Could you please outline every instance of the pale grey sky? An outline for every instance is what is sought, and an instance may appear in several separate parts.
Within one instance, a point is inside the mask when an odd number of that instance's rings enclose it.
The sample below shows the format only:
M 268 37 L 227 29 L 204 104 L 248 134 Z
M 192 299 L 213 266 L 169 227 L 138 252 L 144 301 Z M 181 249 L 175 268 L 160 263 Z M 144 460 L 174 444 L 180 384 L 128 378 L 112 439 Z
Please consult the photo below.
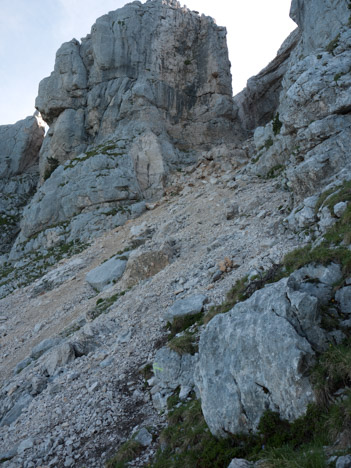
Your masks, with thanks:
M 39 81 L 50 74 L 54 65 L 55 54 L 60 45 L 74 37 L 79 39 L 89 33 L 92 25 L 98 17 L 127 3 L 127 0 L 0 0 L 0 125 L 17 122 L 16 121 L 34 113 L 34 103 L 38 88 Z M 185 0 L 180 2 L 190 8 L 215 18 L 218 24 L 227 27 L 229 52 L 232 65 L 233 85 L 234 95 L 241 90 L 249 77 L 259 72 L 275 55 L 282 42 L 296 26 L 289 18 L 290 0 Z

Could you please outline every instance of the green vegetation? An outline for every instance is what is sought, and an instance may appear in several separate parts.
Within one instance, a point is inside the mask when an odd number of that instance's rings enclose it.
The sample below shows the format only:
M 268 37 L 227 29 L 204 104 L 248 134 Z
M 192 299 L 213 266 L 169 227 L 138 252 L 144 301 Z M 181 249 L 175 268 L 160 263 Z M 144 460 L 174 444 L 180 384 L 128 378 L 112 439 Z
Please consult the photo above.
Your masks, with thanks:
M 106 468 L 127 468 L 127 463 L 138 457 L 142 453 L 143 449 L 142 445 L 134 439 L 131 439 L 123 444 L 120 448 L 116 455 L 110 460 L 106 463 Z
M 272 179 L 278 177 L 285 168 L 285 166 L 281 164 L 278 164 L 270 169 L 266 175 L 266 179 Z
M 279 113 L 276 113 L 276 114 L 272 122 L 272 124 L 273 132 L 275 136 L 279 134 L 281 130 L 282 125 L 283 125 L 279 118 Z
M 79 157 L 72 159 L 66 166 L 65 164 L 64 170 L 75 167 L 79 163 L 87 160 L 95 156 L 100 154 L 107 155 L 112 157 L 116 157 L 121 156 L 125 153 L 118 151 L 116 146 L 117 142 L 110 141 L 103 144 L 97 146 L 93 149 L 85 153 L 85 156 Z
M 330 53 L 334 55 L 334 51 L 339 44 L 340 37 L 340 33 L 327 45 L 325 50 Z
M 191 64 L 191 60 L 188 59 L 184 61 L 184 64 L 187 66 Z
M 267 151 L 273 144 L 273 140 L 272 137 L 270 137 L 265 141 L 264 146 L 264 147 Z
M 87 318 L 91 320 L 94 320 L 99 316 L 104 313 L 107 313 L 109 308 L 115 303 L 118 299 L 126 294 L 127 290 L 126 290 L 115 294 L 114 295 L 107 298 L 99 298 L 96 303 L 96 307 L 92 310 L 87 313 Z
M 171 332 L 169 336 L 171 340 L 175 335 L 184 331 L 196 323 L 201 323 L 203 315 L 202 311 L 200 313 L 192 315 L 182 316 L 176 317 L 172 322 L 168 322 L 166 327 Z
M 48 157 L 47 160 L 48 167 L 45 170 L 43 177 L 43 178 L 45 182 L 51 175 L 54 171 L 60 164 L 58 160 L 59 159 L 57 159 L 53 157 Z
M 179 354 L 182 355 L 187 353 L 193 355 L 198 351 L 198 347 L 196 343 L 196 332 L 185 331 L 183 335 L 174 338 L 168 342 L 168 347 Z
M 38 251 L 33 251 L 23 256 L 22 258 L 25 263 L 20 269 L 16 269 L 10 264 L 6 264 L 2 267 L 0 267 L 0 287 L 12 282 L 15 288 L 26 286 L 42 276 L 49 271 L 50 267 L 54 265 L 63 258 L 68 258 L 85 250 L 88 245 L 78 240 L 54 246 L 46 250 L 46 253 L 41 253 Z

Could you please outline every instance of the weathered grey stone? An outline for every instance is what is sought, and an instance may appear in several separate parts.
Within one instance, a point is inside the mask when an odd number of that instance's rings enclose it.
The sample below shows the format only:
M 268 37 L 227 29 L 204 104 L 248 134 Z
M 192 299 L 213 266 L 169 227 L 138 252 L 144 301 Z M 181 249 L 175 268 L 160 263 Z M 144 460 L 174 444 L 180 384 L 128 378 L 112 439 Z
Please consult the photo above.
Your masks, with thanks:
M 234 97 L 234 102 L 238 107 L 238 117 L 245 130 L 249 132 L 260 126 L 267 124 L 274 116 L 277 110 L 279 102 L 279 95 L 282 88 L 282 80 L 287 69 L 291 52 L 295 48 L 300 37 L 300 31 L 296 28 L 290 35 L 283 44 L 277 54 L 276 58 L 256 76 L 252 77 L 248 80 L 246 88 Z M 271 124 L 269 129 L 272 131 Z
M 249 468 L 254 466 L 254 463 L 248 461 L 244 459 L 240 459 L 236 458 L 237 459 L 233 459 L 228 467 L 229 468 Z
M 37 116 L 29 117 L 12 125 L 0 126 L 0 213 L 1 221 L 0 244 L 0 255 L 9 251 L 19 230 L 19 220 L 25 204 L 31 197 L 38 181 L 38 166 L 39 152 L 44 136 L 44 124 L 39 115 Z
M 153 438 L 152 439 L 152 435 L 146 428 L 142 428 L 136 435 L 134 438 L 135 440 L 145 447 L 149 446 L 152 442 Z
M 340 202 L 336 204 L 333 209 L 335 215 L 339 218 L 343 215 L 346 210 L 347 206 L 347 203 L 345 202 Z
M 22 454 L 24 451 L 29 449 L 33 447 L 34 443 L 34 439 L 32 438 L 28 438 L 24 440 L 19 444 L 19 445 L 17 450 L 18 454 Z
M 48 273 L 35 282 L 30 296 L 34 297 L 38 296 L 38 295 L 56 288 L 66 281 L 73 279 L 76 275 L 77 272 L 85 266 L 85 262 L 81 259 L 74 259 L 52 270 Z
M 338 457 L 336 461 L 336 468 L 351 468 L 351 456 L 349 455 L 345 455 L 347 456 Z
M 194 371 L 197 360 L 197 355 L 193 356 L 189 354 L 180 355 L 166 346 L 157 351 L 153 365 L 154 379 L 152 383 L 153 387 L 151 392 L 154 405 L 158 410 L 163 410 L 167 405 L 167 399 L 177 387 L 181 387 L 181 393 L 188 392 L 194 388 Z
M 60 345 L 53 348 L 48 354 L 44 361 L 43 366 L 46 370 L 49 376 L 54 375 L 57 369 L 64 366 L 75 359 L 76 357 L 75 351 L 73 345 L 69 343 L 64 343 Z
M 25 393 L 24 394 L 20 396 L 10 410 L 4 415 L 0 421 L 0 426 L 10 425 L 15 421 L 16 421 L 21 414 L 24 409 L 27 408 L 33 399 L 29 394 Z
M 149 251 L 141 252 L 138 250 L 132 252 L 128 260 L 124 275 L 122 281 L 124 287 L 128 288 L 133 286 L 138 283 L 138 282 L 151 277 L 163 270 L 169 263 L 170 257 L 170 252 L 166 249 L 155 251 Z
M 325 347 L 324 332 L 319 329 L 320 318 L 317 312 L 317 298 L 296 290 L 294 279 L 286 278 L 255 293 L 246 301 L 238 304 L 229 313 L 216 316 L 207 326 L 200 338 L 199 357 L 195 372 L 195 382 L 201 398 L 203 413 L 212 433 L 218 435 L 223 435 L 227 432 L 234 433 L 255 429 L 263 412 L 268 408 L 279 412 L 285 418 L 291 420 L 304 413 L 308 403 L 314 400 L 312 388 L 305 373 L 314 360 L 314 348 Z
M 349 12 L 347 6 L 343 0 L 335 0 L 331 6 L 329 0 L 293 0 L 291 5 L 290 16 L 299 26 L 302 32 L 303 51 L 306 53 L 312 52 L 321 47 L 325 46 L 339 34 L 341 25 L 346 25 L 349 18 Z
M 43 141 L 45 132 L 44 128 L 44 124 L 40 116 L 33 116 L 17 122 L 17 124 L 0 126 L 0 178 L 9 178 L 16 175 L 21 174 L 38 162 L 39 151 Z
M 349 314 L 351 314 L 351 286 L 347 286 L 338 290 L 335 295 L 335 298 L 340 305 L 340 310 L 341 308 L 342 313 Z
M 203 308 L 204 302 L 206 301 L 207 297 L 201 294 L 196 294 L 198 295 L 189 296 L 184 299 L 180 299 L 175 301 L 172 306 L 169 307 L 165 313 L 165 320 L 173 321 L 175 318 L 185 316 L 197 314 L 201 312 Z
M 86 276 L 86 280 L 92 287 L 100 292 L 109 287 L 115 282 L 119 280 L 122 276 L 126 267 L 127 261 L 121 259 L 117 257 L 114 257 L 99 266 L 90 271 Z
M 61 338 L 49 338 L 42 341 L 32 349 L 30 356 L 33 359 L 38 359 L 39 357 L 50 349 L 59 344 L 62 340 Z
M 29 357 L 27 357 L 17 364 L 14 370 L 14 373 L 15 375 L 19 373 L 24 369 L 30 365 L 33 361 L 33 359 Z
M 0 461 L 5 461 L 10 460 L 16 456 L 17 454 L 17 447 L 12 449 L 11 449 L 5 452 L 0 452 Z

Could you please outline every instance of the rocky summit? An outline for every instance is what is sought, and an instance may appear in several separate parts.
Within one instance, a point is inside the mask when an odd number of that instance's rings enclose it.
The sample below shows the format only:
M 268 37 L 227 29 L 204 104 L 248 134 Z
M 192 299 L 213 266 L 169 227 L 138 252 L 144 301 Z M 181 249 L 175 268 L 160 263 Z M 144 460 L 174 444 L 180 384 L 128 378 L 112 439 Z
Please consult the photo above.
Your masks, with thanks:
M 176 0 L 149 0 L 143 3 L 136 1 L 98 19 L 85 39 L 64 43 L 57 52 L 54 71 L 40 82 L 35 115 L 0 129 L 0 463 L 4 468 L 91 467 L 207 468 L 266 467 L 351 467 L 351 40 L 351 5 L 349 0 L 292 0 L 290 15 L 297 26 L 270 63 L 233 98 L 225 30 L 211 18 L 181 6 Z

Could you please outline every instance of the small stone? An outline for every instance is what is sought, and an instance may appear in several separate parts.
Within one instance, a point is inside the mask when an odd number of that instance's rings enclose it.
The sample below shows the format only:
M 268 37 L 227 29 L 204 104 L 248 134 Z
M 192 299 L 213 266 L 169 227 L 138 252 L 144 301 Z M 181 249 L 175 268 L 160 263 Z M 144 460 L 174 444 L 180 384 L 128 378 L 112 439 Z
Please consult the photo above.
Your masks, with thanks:
M 22 454 L 25 450 L 32 448 L 34 444 L 34 439 L 30 438 L 28 438 L 21 442 L 19 446 L 18 447 L 17 452 L 18 454 Z
M 345 202 L 340 202 L 335 205 L 333 210 L 335 215 L 339 218 L 343 215 L 347 207 L 347 203 Z
M 135 440 L 145 447 L 150 445 L 152 442 L 152 436 L 150 433 L 146 428 L 142 428 L 137 434 L 135 437 Z
M 95 391 L 99 386 L 99 382 L 95 382 L 88 388 L 88 392 L 91 393 Z
M 64 467 L 69 467 L 73 465 L 74 463 L 74 459 L 70 457 L 66 457 L 64 464 Z
M 339 457 L 336 462 L 336 468 L 351 468 L 351 457 L 350 455 L 346 455 L 346 456 Z
M 205 295 L 199 294 L 197 295 L 189 296 L 184 299 L 180 299 L 175 301 L 171 307 L 169 307 L 165 314 L 165 320 L 174 320 L 174 318 L 179 317 L 190 315 L 194 315 L 199 313 L 202 311 L 204 303 L 207 298 Z

